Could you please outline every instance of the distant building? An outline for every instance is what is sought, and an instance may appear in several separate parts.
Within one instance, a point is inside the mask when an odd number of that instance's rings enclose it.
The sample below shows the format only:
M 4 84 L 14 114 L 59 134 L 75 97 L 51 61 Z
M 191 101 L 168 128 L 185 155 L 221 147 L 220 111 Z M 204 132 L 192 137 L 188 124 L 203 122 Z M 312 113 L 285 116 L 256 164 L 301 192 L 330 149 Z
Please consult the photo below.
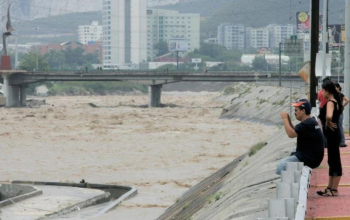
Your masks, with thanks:
M 87 25 L 79 26 L 78 30 L 79 38 L 79 42 L 85 45 L 86 45 L 90 42 L 92 42 L 101 41 L 103 36 L 103 27 L 100 25 L 99 25 L 98 21 L 93 21 L 89 24 L 91 25 Z
M 188 50 L 192 51 L 200 48 L 200 14 L 181 14 L 177 11 L 158 9 L 147 9 L 147 54 L 148 60 L 152 61 L 156 58 L 158 51 L 154 49 L 155 45 L 159 42 L 163 41 L 167 43 L 171 39 L 186 39 L 188 42 Z
M 147 9 L 147 1 L 143 0 L 103 0 L 103 63 L 107 65 L 122 66 L 129 64 L 137 65 L 147 61 L 147 17 L 146 13 Z
M 246 37 L 245 29 L 244 25 L 223 24 L 222 24 L 218 27 L 218 44 L 219 44 L 227 48 L 227 49 L 231 49 L 235 48 L 244 49 L 245 47 L 245 39 L 246 41 L 245 35 Z
M 294 35 L 295 31 L 295 29 L 293 25 L 270 25 L 268 26 L 270 38 L 269 36 L 270 44 L 270 48 L 278 48 L 280 42 L 283 43 L 285 39 L 289 39 L 290 37 L 290 36 Z
M 95 53 L 97 53 L 99 59 L 101 63 L 102 61 L 102 43 L 100 42 L 91 43 L 87 45 L 84 45 L 79 42 L 65 42 L 61 44 L 52 44 L 40 45 L 38 46 L 40 55 L 41 54 L 44 55 L 50 51 L 51 50 L 56 50 L 60 51 L 65 50 L 69 47 L 73 48 L 71 49 L 75 49 L 78 47 L 82 47 L 80 48 L 84 49 L 84 54 Z
M 205 39 L 204 42 L 205 43 L 218 44 L 218 39 L 216 38 L 207 38 L 209 39 Z
M 247 41 L 246 45 L 249 49 L 249 47 L 255 48 L 270 47 L 269 43 L 270 43 L 269 33 L 269 29 L 267 27 L 257 28 L 252 28 L 250 27 L 246 29 L 246 41 Z
M 38 96 L 47 96 L 49 91 L 49 90 L 46 85 L 41 85 L 35 88 L 35 94 Z
M 270 66 L 275 66 L 275 69 L 279 64 L 279 55 L 272 55 L 274 54 L 269 55 L 253 54 L 243 54 L 241 58 L 241 63 L 244 64 L 249 65 L 251 66 L 253 62 L 256 57 L 264 57 L 264 58 Z M 287 64 L 289 61 L 289 56 L 286 56 L 282 55 L 281 58 L 281 60 L 283 64 Z

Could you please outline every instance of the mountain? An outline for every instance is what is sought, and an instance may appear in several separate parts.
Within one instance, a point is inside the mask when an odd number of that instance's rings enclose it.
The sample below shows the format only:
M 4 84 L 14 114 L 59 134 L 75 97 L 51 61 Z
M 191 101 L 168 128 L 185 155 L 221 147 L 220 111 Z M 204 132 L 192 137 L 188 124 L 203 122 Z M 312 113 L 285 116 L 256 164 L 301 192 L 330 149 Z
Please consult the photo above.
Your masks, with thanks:
M 175 4 L 179 2 L 181 0 L 148 0 L 148 6 L 150 7 L 154 7 L 164 5 Z
M 198 13 L 202 16 L 205 17 L 211 15 L 214 11 L 219 9 L 223 7 L 230 2 L 234 1 L 232 0 L 184 0 L 180 1 L 175 4 L 161 5 L 159 5 L 155 8 L 160 8 L 165 9 L 174 10 L 178 11 L 182 13 Z
M 58 34 L 78 34 L 78 25 L 87 25 L 91 22 L 88 21 L 98 21 L 101 25 L 102 21 L 102 11 L 92 11 L 90 12 L 84 12 L 67 14 L 47 17 L 34 19 L 29 21 L 25 21 L 19 22 L 14 23 L 14 27 L 17 31 L 17 35 L 35 35 L 33 36 L 40 35 L 49 34 L 53 35 Z M 37 34 L 35 28 L 39 28 Z
M 248 27 L 261 27 L 272 23 L 279 24 L 296 24 L 296 12 L 301 11 L 309 11 L 310 7 L 310 1 L 303 0 L 149 0 L 149 4 L 158 5 L 156 8 L 160 8 L 176 10 L 182 13 L 198 13 L 202 16 L 201 29 L 201 38 L 214 37 L 217 35 L 217 28 L 220 23 L 226 23 L 243 24 Z M 32 11 L 31 19 L 14 19 L 14 25 L 17 30 L 19 35 L 36 35 L 35 28 L 39 27 L 38 34 L 54 34 L 77 33 L 77 29 L 79 25 L 89 24 L 89 21 L 94 20 L 101 21 L 102 17 L 102 13 L 99 7 L 101 0 L 20 0 L 24 2 L 31 3 Z M 329 24 L 343 23 L 339 16 L 344 14 L 344 0 L 331 0 L 329 7 Z M 50 10 L 44 10 L 44 9 L 51 8 L 51 15 L 63 13 L 59 17 L 51 16 L 43 18 L 37 18 L 46 14 L 46 16 L 50 15 Z M 13 7 L 13 10 L 19 10 L 26 11 L 26 7 L 18 8 Z M 66 14 L 67 13 L 80 10 L 86 12 Z M 87 2 L 87 6 L 82 6 L 83 2 Z M 322 11 L 322 4 L 320 4 L 321 8 Z
M 270 24 L 296 24 L 296 12 L 310 10 L 310 1 L 302 0 L 191 0 L 193 1 L 180 2 L 173 5 L 162 6 L 158 7 L 172 10 L 176 10 L 182 13 L 198 13 L 202 16 L 204 20 L 201 25 L 202 38 L 210 37 L 215 37 L 217 32 L 217 28 L 220 23 L 225 23 L 244 24 L 245 26 L 260 27 Z M 345 18 L 345 11 L 344 13 L 345 4 L 344 0 L 331 0 L 329 6 L 329 24 L 343 23 L 340 17 L 341 13 Z M 323 5 L 321 0 L 320 5 L 321 10 Z

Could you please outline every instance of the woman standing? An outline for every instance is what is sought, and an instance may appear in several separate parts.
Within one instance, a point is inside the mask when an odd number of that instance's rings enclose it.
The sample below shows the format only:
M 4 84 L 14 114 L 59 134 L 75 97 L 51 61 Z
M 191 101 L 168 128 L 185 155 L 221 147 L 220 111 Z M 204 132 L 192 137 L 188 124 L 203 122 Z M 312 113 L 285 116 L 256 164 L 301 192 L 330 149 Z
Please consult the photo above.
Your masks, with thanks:
M 345 144 L 345 140 L 343 128 L 343 114 L 341 114 L 340 117 L 339 123 L 339 127 L 341 134 L 341 140 L 340 147 L 347 147 L 346 142 Z M 349 99 L 341 92 L 342 90 L 342 88 L 339 83 L 335 83 L 336 88 L 340 95 L 341 100 L 344 102 L 342 102 L 343 104 L 344 109 L 349 102 Z
M 343 105 L 341 100 L 340 95 L 332 81 L 328 80 L 323 82 L 322 87 L 322 94 L 324 98 L 328 100 L 328 101 L 325 107 L 326 109 L 326 113 L 325 120 L 322 120 L 324 134 L 327 140 L 328 161 L 329 169 L 329 178 L 328 187 L 323 191 L 318 191 L 317 194 L 323 196 L 338 196 L 338 187 L 342 174 L 342 167 L 341 162 L 339 145 L 340 145 L 341 138 L 339 122 L 339 118 L 343 111 Z

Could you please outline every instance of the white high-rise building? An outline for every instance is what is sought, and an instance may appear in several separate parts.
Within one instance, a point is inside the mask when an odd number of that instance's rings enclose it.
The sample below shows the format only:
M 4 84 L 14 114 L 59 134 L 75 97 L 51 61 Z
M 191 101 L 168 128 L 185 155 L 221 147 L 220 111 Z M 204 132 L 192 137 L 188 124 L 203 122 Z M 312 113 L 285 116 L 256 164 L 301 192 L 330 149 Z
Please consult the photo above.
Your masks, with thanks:
M 290 37 L 290 36 L 294 35 L 294 31 L 295 29 L 293 25 L 272 25 L 274 24 L 268 26 L 268 27 L 270 34 L 270 47 L 273 48 L 278 48 L 279 46 L 279 42 L 284 43 L 285 39 L 289 39 Z
M 131 64 L 136 65 L 147 61 L 147 2 L 144 0 L 103 0 L 103 64 L 114 65 L 121 67 Z
M 227 49 L 231 49 L 235 48 L 244 49 L 245 47 L 245 29 L 244 25 L 225 24 L 221 24 L 218 28 L 218 44 L 219 44 L 227 48 Z
M 178 12 L 178 11 L 159 9 L 148 9 L 147 12 L 147 38 L 148 60 L 154 60 L 157 55 L 157 50 L 154 48 L 157 43 L 162 42 L 168 43 L 170 39 L 183 39 L 187 40 L 188 44 L 188 52 L 192 51 L 200 48 L 200 14 L 194 14 L 190 13 L 184 14 Z
M 90 24 L 90 25 L 79 26 L 78 30 L 79 38 L 79 42 L 85 45 L 86 45 L 90 42 L 94 42 L 97 41 L 102 40 L 103 27 L 100 25 L 99 25 L 98 21 L 92 21 Z
M 247 28 L 246 31 L 246 36 L 247 44 L 246 44 L 248 48 L 250 47 L 259 49 L 262 48 L 268 48 L 269 46 L 269 29 L 266 27 L 262 27 L 264 28 Z

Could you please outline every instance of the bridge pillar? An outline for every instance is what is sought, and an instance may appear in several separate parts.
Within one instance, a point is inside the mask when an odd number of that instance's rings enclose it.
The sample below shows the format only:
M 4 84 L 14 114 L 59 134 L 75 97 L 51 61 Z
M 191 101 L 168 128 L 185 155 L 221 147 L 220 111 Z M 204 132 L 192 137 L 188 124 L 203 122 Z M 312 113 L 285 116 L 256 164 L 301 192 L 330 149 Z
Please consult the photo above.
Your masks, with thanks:
M 149 107 L 160 107 L 161 103 L 161 95 L 162 85 L 152 85 L 150 86 L 149 87 Z
M 3 87 L 4 95 L 6 98 L 6 107 L 19 107 L 20 105 L 20 98 L 19 100 L 20 88 L 18 87 L 10 86 L 9 81 L 9 77 L 10 79 L 11 72 L 2 72 L 3 81 L 4 83 Z
M 20 105 L 20 87 L 10 86 L 7 87 L 6 98 L 6 107 L 19 107 Z
M 3 80 L 3 92 L 5 97 L 7 97 L 9 85 L 9 75 L 5 73 L 2 74 Z
M 21 86 L 20 89 L 20 106 L 22 107 L 26 107 L 26 86 Z

